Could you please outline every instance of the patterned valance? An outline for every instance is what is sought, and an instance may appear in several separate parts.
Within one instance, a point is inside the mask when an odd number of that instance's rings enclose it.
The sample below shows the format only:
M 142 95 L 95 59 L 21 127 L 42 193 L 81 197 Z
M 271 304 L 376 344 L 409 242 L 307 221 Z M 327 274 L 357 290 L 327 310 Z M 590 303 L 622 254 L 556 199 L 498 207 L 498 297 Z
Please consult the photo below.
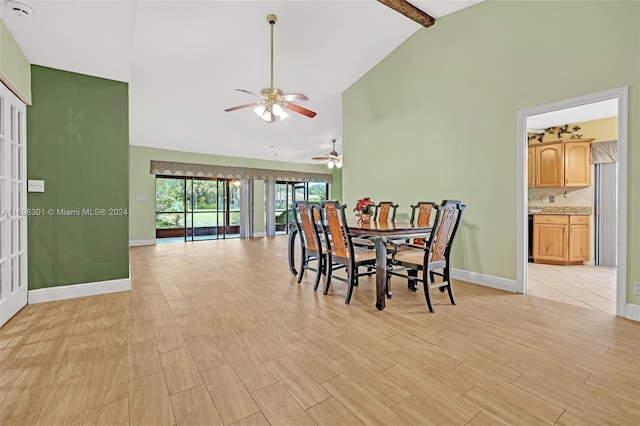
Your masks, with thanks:
M 591 144 L 590 164 L 607 163 L 613 163 L 617 162 L 618 158 L 618 140 L 612 140 L 611 141 L 593 142 Z
M 273 180 L 277 181 L 300 182 L 308 181 L 313 182 L 332 182 L 332 175 L 328 174 L 293 171 L 224 166 L 161 161 L 150 160 L 150 173 L 156 175 L 182 176 L 233 179 Z

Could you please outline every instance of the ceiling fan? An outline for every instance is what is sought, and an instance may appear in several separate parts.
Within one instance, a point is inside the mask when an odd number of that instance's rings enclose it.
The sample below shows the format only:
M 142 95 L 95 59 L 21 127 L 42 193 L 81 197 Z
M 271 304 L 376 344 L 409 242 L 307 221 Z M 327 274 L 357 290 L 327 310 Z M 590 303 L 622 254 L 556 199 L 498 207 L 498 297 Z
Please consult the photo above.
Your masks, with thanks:
M 273 81 L 273 29 L 277 19 L 276 15 L 271 14 L 266 17 L 270 25 L 271 45 L 270 55 L 271 61 L 271 72 L 270 87 L 262 89 L 260 94 L 255 93 L 248 90 L 240 89 L 236 90 L 262 98 L 262 100 L 225 109 L 226 113 L 244 108 L 255 106 L 254 111 L 259 117 L 268 122 L 273 122 L 277 119 L 283 120 L 289 115 L 285 110 L 293 111 L 311 118 L 316 117 L 316 112 L 310 110 L 293 103 L 291 101 L 305 101 L 309 99 L 304 94 L 298 93 L 284 94 L 280 89 L 274 88 Z
M 342 155 L 337 153 L 335 150 L 335 145 L 336 139 L 332 139 L 333 148 L 331 152 L 324 156 L 314 157 L 313 156 L 312 160 L 319 160 L 326 161 L 329 168 L 333 168 L 334 166 L 338 168 L 342 168 Z

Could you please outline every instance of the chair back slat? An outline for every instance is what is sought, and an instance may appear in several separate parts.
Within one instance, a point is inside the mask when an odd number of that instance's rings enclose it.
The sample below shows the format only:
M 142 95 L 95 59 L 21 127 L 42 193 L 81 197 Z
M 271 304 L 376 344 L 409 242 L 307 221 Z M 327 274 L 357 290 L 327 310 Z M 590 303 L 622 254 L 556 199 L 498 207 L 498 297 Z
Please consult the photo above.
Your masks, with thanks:
M 348 258 L 349 251 L 344 233 L 343 232 L 343 227 L 339 209 L 337 203 L 329 202 L 323 202 L 323 208 L 325 212 L 325 217 L 331 238 L 331 245 L 333 253 L 331 254 L 342 257 Z
M 387 222 L 389 218 L 389 215 L 391 207 L 390 203 L 381 203 L 378 221 L 383 222 Z
M 374 219 L 379 222 L 394 222 L 395 220 L 396 210 L 398 206 L 392 202 L 384 201 L 375 206 Z
M 303 233 L 306 247 L 311 250 L 317 251 L 318 247 L 316 243 L 316 235 L 314 229 L 315 226 L 312 222 L 312 210 L 309 205 L 302 203 L 298 203 L 297 207 L 299 214 Z
M 446 260 L 454 236 L 461 218 L 462 212 L 465 206 L 461 205 L 460 201 L 452 200 L 444 200 L 442 204 L 436 208 L 438 212 L 436 219 L 439 223 L 434 224 L 435 232 L 433 236 L 430 261 L 434 262 Z
M 411 205 L 412 211 L 410 222 L 419 226 L 428 226 L 430 222 L 432 212 L 436 204 L 433 202 L 419 202 L 415 205 Z

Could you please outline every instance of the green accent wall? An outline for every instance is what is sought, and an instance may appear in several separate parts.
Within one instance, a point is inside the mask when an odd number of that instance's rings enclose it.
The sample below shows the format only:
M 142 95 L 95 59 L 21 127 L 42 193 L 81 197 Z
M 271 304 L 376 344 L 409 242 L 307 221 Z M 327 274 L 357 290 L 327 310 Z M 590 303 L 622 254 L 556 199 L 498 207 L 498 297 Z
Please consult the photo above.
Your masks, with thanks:
M 29 105 L 32 101 L 31 84 L 31 74 L 29 62 L 3 21 L 0 18 L 0 79 L 25 102 Z
M 632 295 L 631 282 L 640 280 L 640 95 L 640 1 L 574 1 L 485 1 L 437 20 L 435 25 L 417 32 L 345 92 L 343 96 L 344 156 L 350 161 L 343 171 L 343 201 L 352 206 L 356 199 L 367 195 L 375 200 L 390 199 L 400 204 L 399 212 L 408 213 L 409 205 L 421 200 L 461 199 L 468 206 L 453 251 L 452 263 L 455 268 L 512 280 L 516 280 L 516 115 L 519 110 L 629 85 L 629 121 L 628 158 L 619 160 L 628 163 L 628 244 L 627 251 L 628 281 L 627 302 L 640 305 L 640 297 Z
M 28 219 L 28 245 L 29 289 L 129 278 L 128 233 L 128 148 L 128 84 L 39 66 L 32 66 L 33 105 L 27 108 L 27 171 L 28 179 L 45 180 L 45 193 L 28 193 L 27 202 L 29 209 L 42 209 L 43 215 L 31 215 Z
M 130 207 L 129 237 L 131 241 L 144 241 L 155 240 L 155 176 L 150 173 L 150 160 L 230 166 L 235 167 L 245 167 L 278 170 L 291 170 L 314 173 L 327 173 L 327 166 L 312 164 L 303 164 L 214 155 L 152 148 L 132 145 L 130 149 L 130 197 L 129 201 Z M 265 232 L 264 222 L 265 212 L 263 181 L 255 181 L 254 186 L 254 219 L 253 227 L 254 234 Z M 136 200 L 137 195 L 143 195 L 145 200 Z

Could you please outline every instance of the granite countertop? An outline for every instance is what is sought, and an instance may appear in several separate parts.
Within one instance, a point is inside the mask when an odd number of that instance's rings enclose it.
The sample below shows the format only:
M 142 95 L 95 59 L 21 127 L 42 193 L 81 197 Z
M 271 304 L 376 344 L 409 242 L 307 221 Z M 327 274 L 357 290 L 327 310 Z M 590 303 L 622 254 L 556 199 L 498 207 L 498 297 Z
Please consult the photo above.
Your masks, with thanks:
M 531 206 L 527 209 L 529 214 L 544 215 L 591 215 L 593 212 L 591 207 L 577 206 L 543 206 Z

